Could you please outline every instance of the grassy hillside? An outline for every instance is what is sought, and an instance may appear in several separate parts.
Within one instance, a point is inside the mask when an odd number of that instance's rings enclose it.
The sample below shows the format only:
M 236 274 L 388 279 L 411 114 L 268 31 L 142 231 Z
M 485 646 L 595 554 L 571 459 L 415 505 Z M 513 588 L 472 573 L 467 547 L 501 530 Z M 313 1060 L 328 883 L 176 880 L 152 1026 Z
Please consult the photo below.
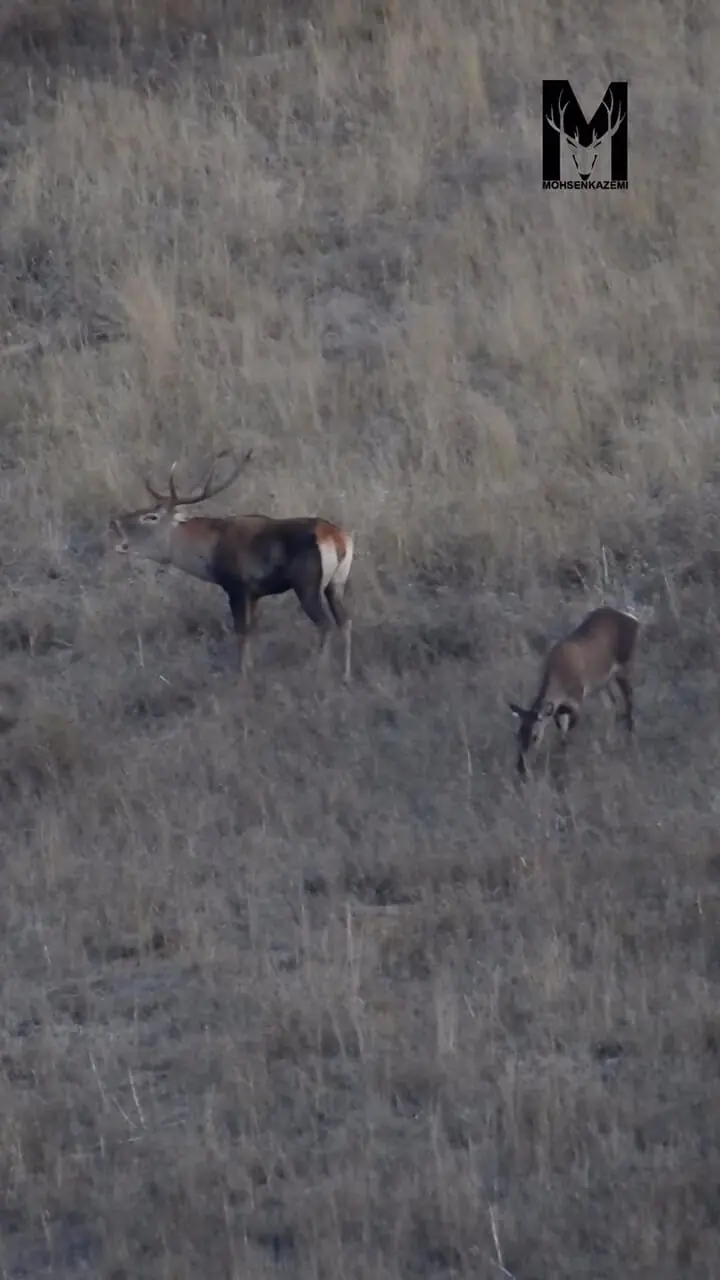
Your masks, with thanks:
M 517 1280 L 710 1280 L 720 1255 L 718 1072 L 720 1068 L 720 791 L 718 787 L 718 292 L 720 10 L 691 0 L 572 5 L 546 0 L 397 0 L 232 6 L 218 0 L 6 2 L 0 6 L 0 719 L 0 1029 L 0 1269 L 6 1278 L 397 1280 L 509 1276 Z M 142 471 L 163 483 L 174 458 L 185 484 L 225 446 L 254 450 L 253 464 L 212 510 L 324 515 L 355 529 L 353 685 L 316 680 L 314 631 L 291 597 L 264 603 L 248 683 L 239 684 L 225 598 L 216 588 L 113 556 L 109 516 L 143 502 Z M 563 776 L 546 762 L 526 788 L 516 786 L 510 698 L 530 698 L 544 648 L 602 599 L 642 609 L 634 745 L 598 703 L 588 707 Z M 627 192 L 541 190 L 541 80 L 567 75 L 589 111 L 612 78 L 629 80 L 630 173 Z

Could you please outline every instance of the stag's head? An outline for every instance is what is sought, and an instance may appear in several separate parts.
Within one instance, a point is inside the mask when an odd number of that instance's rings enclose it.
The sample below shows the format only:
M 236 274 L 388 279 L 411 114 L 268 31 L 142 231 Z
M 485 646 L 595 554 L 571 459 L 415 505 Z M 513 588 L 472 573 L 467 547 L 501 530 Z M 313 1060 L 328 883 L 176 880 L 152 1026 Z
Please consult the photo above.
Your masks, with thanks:
M 121 554 L 131 554 L 163 564 L 172 563 L 172 535 L 186 517 L 185 507 L 210 499 L 231 485 L 251 456 L 252 449 L 238 462 L 227 449 L 216 456 L 211 463 L 200 492 L 186 497 L 179 496 L 174 482 L 175 462 L 170 470 L 167 494 L 163 494 L 154 487 L 148 478 L 143 479 L 154 504 L 115 516 L 110 523 L 111 530 L 119 539 L 114 550 Z M 233 457 L 233 465 L 229 474 L 218 482 L 212 483 L 217 464 L 224 457 Z

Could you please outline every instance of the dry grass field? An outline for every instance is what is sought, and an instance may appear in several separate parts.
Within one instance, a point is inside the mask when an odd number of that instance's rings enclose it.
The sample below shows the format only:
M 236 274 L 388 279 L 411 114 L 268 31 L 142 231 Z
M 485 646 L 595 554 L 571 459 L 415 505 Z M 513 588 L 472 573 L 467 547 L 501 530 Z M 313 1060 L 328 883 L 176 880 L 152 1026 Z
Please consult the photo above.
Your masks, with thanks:
M 432 1278 L 715 1280 L 720 1262 L 720 720 L 718 716 L 720 208 L 720 9 L 700 0 L 572 5 L 554 0 L 388 0 L 232 6 L 217 0 L 4 0 L 0 7 L 0 736 L 0 1276 L 108 1280 L 428 1280 Z M 247 683 L 238 681 L 228 605 L 218 588 L 113 554 L 109 516 L 144 502 L 143 470 L 163 484 L 173 459 L 185 484 L 226 446 L 255 451 L 245 475 L 210 510 L 322 515 L 355 529 L 353 682 L 316 678 L 316 635 L 292 596 L 264 602 Z M 545 647 L 601 600 L 642 609 L 634 742 L 598 702 L 588 704 L 563 772 L 545 755 L 525 787 L 516 783 L 510 699 L 529 699 Z M 629 80 L 630 189 L 611 193 L 541 190 L 541 79 L 567 76 L 589 110 L 612 78 Z

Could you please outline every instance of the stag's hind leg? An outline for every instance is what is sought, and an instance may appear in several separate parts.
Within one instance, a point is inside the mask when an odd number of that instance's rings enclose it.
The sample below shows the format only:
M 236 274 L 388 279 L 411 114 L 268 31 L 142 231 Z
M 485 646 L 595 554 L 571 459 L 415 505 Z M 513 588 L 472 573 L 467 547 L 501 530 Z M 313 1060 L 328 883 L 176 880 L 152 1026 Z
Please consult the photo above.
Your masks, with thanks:
M 322 566 L 319 554 L 308 553 L 295 568 L 292 585 L 294 591 L 303 610 L 317 628 L 320 637 L 319 660 L 322 668 L 326 658 L 331 632 L 332 624 L 323 603 L 322 580 Z
M 351 644 L 352 620 L 348 612 L 344 599 L 345 585 L 337 585 L 330 581 L 325 590 L 325 597 L 336 625 L 343 637 L 344 643 L 344 678 L 346 682 L 350 680 L 351 668 Z

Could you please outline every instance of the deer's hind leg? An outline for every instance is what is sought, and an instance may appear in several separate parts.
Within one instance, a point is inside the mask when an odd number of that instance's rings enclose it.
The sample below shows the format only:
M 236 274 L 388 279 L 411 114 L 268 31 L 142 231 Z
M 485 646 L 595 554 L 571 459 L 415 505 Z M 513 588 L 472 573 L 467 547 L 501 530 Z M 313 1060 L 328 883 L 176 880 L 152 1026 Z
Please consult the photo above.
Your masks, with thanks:
M 556 708 L 554 715 L 555 723 L 560 735 L 560 742 L 562 749 L 566 748 L 572 731 L 576 728 L 578 721 L 578 713 L 576 708 L 567 703 L 564 703 Z
M 615 682 L 619 689 L 624 701 L 625 709 L 624 719 L 629 733 L 633 733 L 634 729 L 634 700 L 632 684 L 629 673 L 627 669 L 616 674 L 615 678 Z
M 346 682 L 350 680 L 351 666 L 351 644 L 352 622 L 344 600 L 345 587 L 335 584 L 331 581 L 325 589 L 325 597 L 336 625 L 343 637 L 344 643 L 344 678 Z
M 602 698 L 606 701 L 608 705 L 613 707 L 617 705 L 617 699 L 613 690 L 613 683 L 612 681 L 605 685 L 602 691 Z
M 307 552 L 295 567 L 292 580 L 292 587 L 303 610 L 317 628 L 320 638 L 319 656 L 320 666 L 325 663 L 332 627 L 331 619 L 323 603 L 322 578 L 322 565 L 319 552 L 314 549 Z

